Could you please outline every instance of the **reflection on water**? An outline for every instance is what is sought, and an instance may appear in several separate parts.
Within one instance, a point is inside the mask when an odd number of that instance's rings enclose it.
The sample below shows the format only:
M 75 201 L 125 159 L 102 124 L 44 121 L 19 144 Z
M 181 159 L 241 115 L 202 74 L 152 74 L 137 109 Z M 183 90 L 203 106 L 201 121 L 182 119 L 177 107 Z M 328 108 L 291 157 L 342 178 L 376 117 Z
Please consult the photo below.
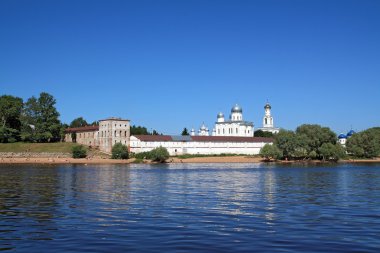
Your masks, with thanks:
M 92 166 L 64 165 L 58 166 L 0 165 L 0 250 L 37 251 L 104 252 L 139 251 L 164 252 L 193 251 L 251 251 L 346 252 L 376 252 L 380 247 L 380 167 L 376 165 L 338 165 L 331 167 L 299 167 L 292 165 L 280 167 L 272 165 L 253 164 L 180 164 L 176 165 L 114 165 Z

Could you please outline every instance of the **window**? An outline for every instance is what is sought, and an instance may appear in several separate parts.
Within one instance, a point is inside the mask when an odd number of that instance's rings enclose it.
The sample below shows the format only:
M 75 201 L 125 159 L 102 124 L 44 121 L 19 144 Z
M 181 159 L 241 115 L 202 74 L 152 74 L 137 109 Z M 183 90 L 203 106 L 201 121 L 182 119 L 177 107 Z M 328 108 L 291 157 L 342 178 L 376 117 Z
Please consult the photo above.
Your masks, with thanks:
M 127 135 L 127 131 L 125 131 L 125 138 Z
M 114 136 L 116 137 L 116 129 L 114 132 Z
M 236 128 L 236 135 L 238 132 L 238 128 Z

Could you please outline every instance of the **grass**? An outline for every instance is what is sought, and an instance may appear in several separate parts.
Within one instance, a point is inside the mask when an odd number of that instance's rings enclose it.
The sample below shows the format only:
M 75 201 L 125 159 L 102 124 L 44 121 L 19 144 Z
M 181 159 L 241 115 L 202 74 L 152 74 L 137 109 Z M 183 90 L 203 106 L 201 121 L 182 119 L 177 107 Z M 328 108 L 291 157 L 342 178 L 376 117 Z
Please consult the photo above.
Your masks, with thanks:
M 56 143 L 29 143 L 17 142 L 15 143 L 0 143 L 0 152 L 12 152 L 16 153 L 25 152 L 33 152 L 40 153 L 44 152 L 49 153 L 71 153 L 71 151 L 72 147 L 76 145 L 75 143 L 66 143 L 62 142 Z

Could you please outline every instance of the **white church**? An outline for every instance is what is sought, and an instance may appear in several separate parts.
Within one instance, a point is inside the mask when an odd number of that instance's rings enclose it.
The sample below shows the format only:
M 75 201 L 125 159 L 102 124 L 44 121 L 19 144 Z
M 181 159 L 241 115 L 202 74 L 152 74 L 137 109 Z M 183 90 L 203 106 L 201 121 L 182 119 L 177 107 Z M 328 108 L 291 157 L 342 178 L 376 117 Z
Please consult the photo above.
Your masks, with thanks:
M 211 134 L 213 136 L 226 136 L 249 137 L 254 137 L 254 123 L 249 121 L 244 121 L 243 116 L 243 111 L 242 107 L 237 104 L 232 107 L 230 116 L 228 120 L 226 120 L 222 112 L 218 113 L 216 122 Z M 279 133 L 279 128 L 275 128 L 274 125 L 273 117 L 271 114 L 271 105 L 267 102 L 265 106 L 264 105 L 265 113 L 263 119 L 263 126 L 257 130 L 275 133 Z M 203 123 L 197 134 L 193 128 L 190 134 L 192 136 L 210 136 L 209 130 Z

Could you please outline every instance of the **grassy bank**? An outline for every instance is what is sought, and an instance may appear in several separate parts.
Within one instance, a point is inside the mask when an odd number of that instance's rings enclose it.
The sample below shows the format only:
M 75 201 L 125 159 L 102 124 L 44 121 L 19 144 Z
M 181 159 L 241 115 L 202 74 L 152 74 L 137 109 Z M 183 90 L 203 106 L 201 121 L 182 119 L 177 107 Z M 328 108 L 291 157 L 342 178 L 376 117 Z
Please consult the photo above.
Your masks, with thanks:
M 71 148 L 77 144 L 71 143 L 28 143 L 18 142 L 16 143 L 0 143 L 0 152 L 12 152 L 16 153 L 25 152 L 35 152 L 40 153 L 38 152 L 51 153 L 71 153 Z

